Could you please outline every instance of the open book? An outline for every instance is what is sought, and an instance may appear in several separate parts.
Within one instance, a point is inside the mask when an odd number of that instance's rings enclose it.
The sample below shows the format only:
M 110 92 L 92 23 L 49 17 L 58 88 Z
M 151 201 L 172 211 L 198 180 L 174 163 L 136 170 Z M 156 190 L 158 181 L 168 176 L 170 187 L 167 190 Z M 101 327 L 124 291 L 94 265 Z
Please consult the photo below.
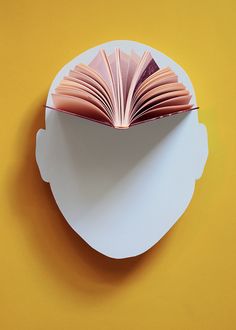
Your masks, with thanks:
M 160 118 L 165 116 L 195 109 L 191 103 L 190 105 L 191 96 L 189 92 L 182 83 L 178 81 L 177 75 L 168 67 L 160 69 L 149 51 L 145 51 L 141 57 L 132 51 L 131 54 L 126 54 L 118 48 L 108 56 L 102 48 L 89 65 L 79 64 L 65 76 L 56 89 L 52 96 L 54 106 L 53 109 L 75 115 L 118 128 L 127 128 L 133 125 Z

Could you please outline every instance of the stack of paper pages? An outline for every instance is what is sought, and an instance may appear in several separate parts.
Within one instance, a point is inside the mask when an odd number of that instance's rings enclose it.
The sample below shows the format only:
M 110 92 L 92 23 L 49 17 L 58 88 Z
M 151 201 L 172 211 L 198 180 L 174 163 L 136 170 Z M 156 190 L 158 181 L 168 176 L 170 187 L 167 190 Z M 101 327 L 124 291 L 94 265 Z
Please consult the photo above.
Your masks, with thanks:
M 118 128 L 125 128 L 137 124 L 186 111 L 196 109 L 190 104 L 191 96 L 189 92 L 182 83 L 178 81 L 177 75 L 168 67 L 160 69 L 149 51 L 145 51 L 141 57 L 132 51 L 131 54 L 126 54 L 118 48 L 113 53 L 108 56 L 102 48 L 89 65 L 81 64 L 76 65 L 60 83 L 52 95 L 54 106 L 52 109 L 72 114 Z

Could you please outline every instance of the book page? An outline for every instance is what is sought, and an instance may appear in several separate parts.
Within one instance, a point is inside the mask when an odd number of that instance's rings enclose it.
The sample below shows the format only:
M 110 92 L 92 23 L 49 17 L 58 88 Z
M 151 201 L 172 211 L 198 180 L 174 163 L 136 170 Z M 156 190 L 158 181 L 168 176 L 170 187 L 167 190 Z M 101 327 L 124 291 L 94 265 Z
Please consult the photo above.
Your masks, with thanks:
M 142 120 L 150 119 L 153 117 L 157 118 L 157 117 L 168 113 L 168 111 L 172 112 L 177 111 L 188 110 L 192 108 L 192 105 L 189 105 L 190 100 L 191 96 L 189 92 L 182 83 L 178 82 L 178 77 L 169 67 L 162 69 L 155 72 L 146 79 L 142 81 L 136 90 L 133 97 L 132 108 L 130 118 L 130 122 L 138 122 Z
M 165 100 L 156 105 L 154 105 L 150 108 L 146 109 L 145 111 L 141 112 L 137 115 L 132 118 L 132 122 L 141 122 L 141 120 L 160 116 L 164 114 L 181 111 L 184 110 L 191 110 L 192 108 L 192 104 L 189 104 L 190 98 L 191 100 L 191 95 L 186 95 L 182 96 L 179 96 L 168 99 Z
M 112 109 L 113 105 L 113 101 L 112 97 L 111 92 L 108 86 L 99 74 L 98 74 L 93 70 L 87 66 L 83 65 L 80 64 L 75 67 L 74 70 L 70 70 L 70 71 L 69 75 L 74 78 L 80 80 L 84 81 L 100 91 L 104 96 L 107 99 Z
M 103 111 L 105 111 L 104 106 L 104 104 L 97 98 L 98 97 L 91 94 L 91 93 L 85 90 L 77 88 L 71 88 L 70 86 L 66 86 L 60 85 L 55 89 L 56 94 L 72 96 L 83 99 L 90 102 Z
M 117 102 L 117 109 L 118 113 L 117 114 L 117 118 L 119 121 L 119 122 L 121 121 L 120 104 L 119 83 L 118 68 L 117 49 L 115 49 L 115 51 L 108 56 L 107 57 L 110 65 L 113 81 L 115 97 Z
M 119 109 L 117 102 L 116 81 L 109 61 L 107 56 L 104 50 L 102 48 L 94 59 L 89 65 L 89 67 L 98 72 L 107 84 L 109 86 L 112 98 L 113 103 L 112 114 L 113 112 L 114 124 L 118 124 L 119 119 L 119 115 L 117 110 Z
M 136 104 L 135 107 L 136 111 L 133 111 L 132 118 L 141 112 L 142 112 L 149 109 L 154 106 L 158 105 L 161 101 L 165 100 L 169 100 L 175 97 L 180 96 L 184 96 L 189 95 L 189 93 L 182 84 L 176 83 L 174 84 L 170 84 L 158 87 L 153 90 L 150 91 L 141 98 L 139 100 Z
M 155 87 L 151 89 L 144 94 L 142 94 L 138 97 L 137 97 L 135 102 L 134 103 L 132 112 L 134 115 L 143 104 L 144 106 L 144 103 L 157 96 L 165 93 L 170 92 L 181 90 L 186 90 L 184 85 L 180 83 L 176 82 L 174 83 L 169 83 Z
M 75 74 L 73 73 L 70 74 L 70 76 L 66 76 L 63 78 L 69 81 L 77 82 L 77 83 L 87 87 L 95 93 L 100 97 L 101 97 L 104 103 L 110 108 L 112 105 L 112 101 L 106 91 L 97 81 L 93 79 L 88 76 L 81 73 L 79 75 L 76 71 Z
M 56 94 L 52 94 L 53 101 L 55 106 L 57 110 L 61 110 L 79 115 L 86 118 L 93 119 L 103 122 L 111 124 L 111 121 L 107 115 L 98 107 L 94 104 L 87 100 L 80 98 L 72 96 L 66 95 Z
M 170 69 L 169 68 L 165 68 L 159 70 L 150 76 L 138 86 L 135 90 L 133 97 L 133 103 L 139 98 L 152 89 L 156 87 L 170 83 L 178 82 L 178 78 L 176 74 Z
M 149 77 L 155 72 L 159 70 L 159 66 L 158 66 L 153 58 L 151 60 L 146 67 L 142 73 L 137 83 L 136 84 L 135 89 L 137 89 L 141 83 L 147 79 Z
M 141 57 L 137 55 L 134 51 L 131 51 L 131 53 L 129 57 L 128 70 L 127 75 L 126 88 L 126 92 L 125 101 L 127 101 L 128 93 L 130 88 L 131 82 L 132 80 L 138 65 L 140 63 L 141 59 Z
M 137 83 L 142 75 L 142 74 L 147 67 L 150 62 L 151 62 L 152 58 L 152 57 L 149 51 L 146 51 L 143 55 L 138 65 L 131 81 L 126 104 L 125 113 L 124 125 L 127 126 L 129 125 L 129 121 L 131 108 L 132 99 L 135 88 L 137 84 Z
M 95 103 L 100 102 L 101 105 L 103 110 L 110 116 L 111 115 L 110 108 L 103 96 L 99 91 L 99 90 L 95 89 L 90 85 L 85 83 L 85 82 L 76 81 L 76 79 L 73 80 L 73 78 L 69 79 L 65 77 L 61 82 L 59 86 L 56 88 L 56 92 L 60 94 L 71 95 L 77 96 L 80 97 L 79 91 L 80 92 L 84 92 L 88 93 L 91 97 L 91 98 L 95 98 L 95 100 L 90 102 L 97 104 Z
M 120 55 L 120 49 L 116 49 L 115 51 L 116 65 L 116 72 L 117 90 L 117 97 L 119 110 L 120 126 L 122 126 L 124 115 L 124 99 L 123 82 L 121 70 Z
M 102 50 L 100 50 L 97 55 L 88 66 L 88 67 L 93 69 L 95 71 L 100 74 L 100 75 L 111 89 L 112 85 L 113 87 L 113 79 L 110 66 L 109 65 L 106 59 L 107 57 L 104 51 Z
M 158 108 L 153 109 L 149 111 L 144 114 L 142 114 L 138 117 L 133 120 L 130 125 L 131 126 L 143 123 L 149 121 L 154 120 L 167 116 L 169 116 L 180 113 L 190 111 L 197 109 L 199 108 L 197 107 L 195 108 L 194 109 L 192 104 L 187 104 L 183 105 L 174 105 L 166 106 Z
M 124 103 L 124 107 L 125 109 L 125 105 L 127 96 L 128 82 L 129 66 L 129 62 L 130 56 L 127 55 L 127 54 L 120 50 L 120 67 L 122 83 L 122 88 Z

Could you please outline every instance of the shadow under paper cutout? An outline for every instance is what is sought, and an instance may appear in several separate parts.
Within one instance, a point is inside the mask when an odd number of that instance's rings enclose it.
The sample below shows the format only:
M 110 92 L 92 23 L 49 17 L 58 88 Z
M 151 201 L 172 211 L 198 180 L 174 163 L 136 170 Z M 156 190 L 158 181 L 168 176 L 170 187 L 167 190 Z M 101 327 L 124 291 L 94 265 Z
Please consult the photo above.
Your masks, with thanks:
M 54 280 L 80 294 L 84 294 L 83 299 L 99 299 L 111 293 L 115 290 L 147 261 L 151 256 L 160 257 L 170 234 L 166 234 L 164 239 L 158 242 L 158 248 L 154 247 L 145 253 L 137 257 L 133 258 L 119 260 L 106 257 L 94 250 L 79 237 L 69 226 L 60 212 L 51 193 L 49 184 L 47 184 L 41 179 L 35 159 L 35 137 L 38 130 L 45 126 L 44 120 L 43 101 L 36 112 L 35 118 L 30 122 L 28 127 L 23 123 L 21 128 L 18 133 L 19 147 L 18 152 L 24 156 L 21 166 L 16 169 L 16 175 L 13 179 L 11 192 L 9 192 L 11 199 L 11 207 L 18 213 L 18 218 L 29 247 L 34 257 L 38 258 L 38 261 L 42 268 L 46 269 L 48 273 Z

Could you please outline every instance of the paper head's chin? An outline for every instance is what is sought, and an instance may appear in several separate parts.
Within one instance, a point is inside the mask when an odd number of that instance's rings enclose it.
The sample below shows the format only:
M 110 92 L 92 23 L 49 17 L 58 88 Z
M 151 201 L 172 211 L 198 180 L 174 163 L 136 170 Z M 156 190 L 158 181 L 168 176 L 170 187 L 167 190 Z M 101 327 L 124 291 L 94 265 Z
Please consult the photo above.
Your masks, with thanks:
M 36 157 L 42 178 L 49 183 L 57 204 L 68 223 L 91 247 L 105 255 L 114 258 L 125 258 L 139 255 L 153 246 L 175 223 L 186 209 L 192 197 L 196 179 L 201 177 L 206 161 L 208 152 L 207 133 L 204 125 L 200 124 L 198 120 L 198 114 L 195 110 L 187 114 L 181 114 L 133 127 L 127 130 L 118 130 L 48 109 L 46 115 L 46 129 L 38 131 L 36 145 Z

